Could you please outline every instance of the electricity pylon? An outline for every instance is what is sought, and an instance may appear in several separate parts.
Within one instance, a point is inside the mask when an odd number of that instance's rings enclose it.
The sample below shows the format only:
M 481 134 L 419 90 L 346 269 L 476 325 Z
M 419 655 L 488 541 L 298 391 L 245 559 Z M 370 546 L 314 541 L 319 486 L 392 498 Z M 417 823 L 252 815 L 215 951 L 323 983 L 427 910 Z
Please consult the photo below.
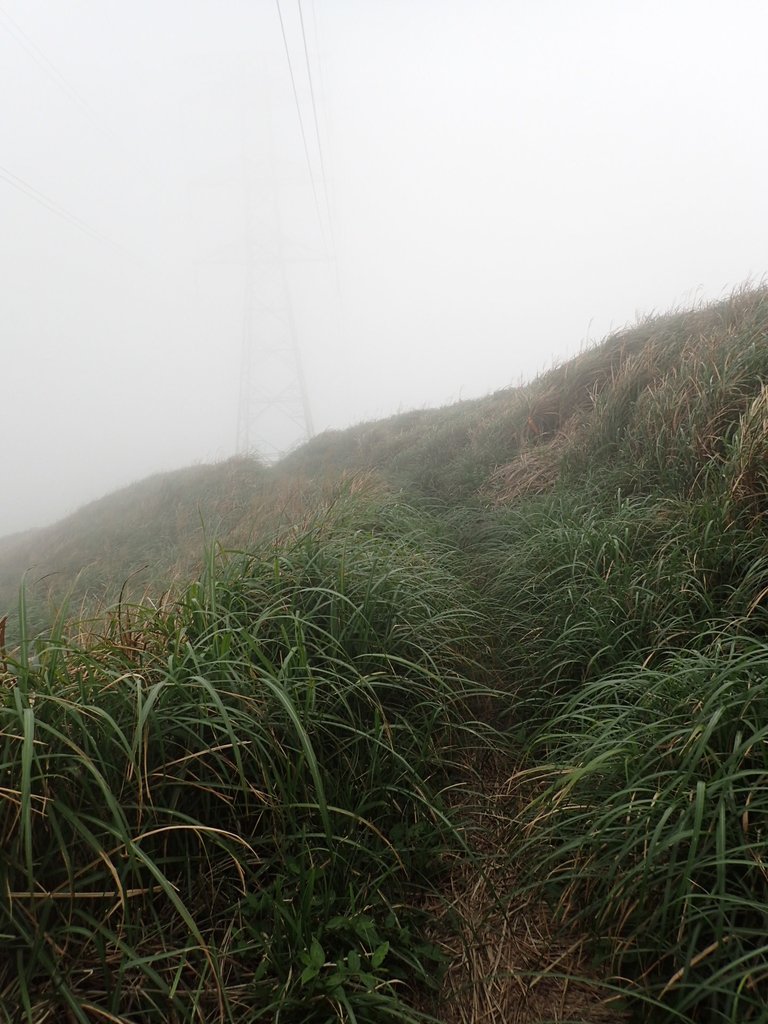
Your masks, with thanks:
M 278 243 L 267 253 L 256 240 L 255 231 L 249 226 L 244 255 L 243 313 L 240 378 L 237 415 L 237 453 L 242 454 L 256 453 L 268 459 L 279 456 L 285 450 L 280 439 L 286 437 L 286 428 L 298 427 L 300 441 L 308 440 L 313 434 L 312 416 L 294 315 L 278 210 L 278 223 L 272 238 Z
M 313 434 L 312 416 L 293 309 L 278 194 L 272 165 L 268 176 L 260 175 L 262 190 L 256 192 L 258 166 L 243 156 L 243 180 L 245 204 L 245 233 L 242 343 L 237 418 L 236 451 L 240 454 L 256 453 L 269 460 L 283 454 L 285 438 L 291 427 L 299 429 L 299 441 L 308 440 Z
M 287 255 L 272 147 L 272 133 L 268 115 L 260 119 L 258 138 L 254 139 L 254 119 L 248 110 L 249 124 L 244 126 L 242 136 L 242 157 L 243 231 L 240 238 L 204 262 L 242 267 L 243 302 L 239 384 L 237 405 L 236 452 L 243 455 L 256 454 L 268 462 L 278 458 L 289 448 L 313 436 L 313 423 L 292 301 L 288 266 L 300 262 L 326 262 L 326 257 Z

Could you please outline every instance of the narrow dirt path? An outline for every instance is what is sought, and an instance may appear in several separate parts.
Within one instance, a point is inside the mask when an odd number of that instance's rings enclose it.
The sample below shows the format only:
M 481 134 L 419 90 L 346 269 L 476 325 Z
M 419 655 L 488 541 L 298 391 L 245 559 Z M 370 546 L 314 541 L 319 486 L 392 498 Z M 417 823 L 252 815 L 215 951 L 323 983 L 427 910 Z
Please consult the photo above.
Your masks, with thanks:
M 571 1022 L 577 1024 L 617 1024 L 629 1018 L 614 995 L 605 988 L 608 973 L 589 961 L 586 936 L 569 933 L 555 923 L 548 907 L 519 892 L 517 874 L 509 855 L 510 838 L 516 827 L 515 812 L 521 801 L 520 790 L 500 764 L 484 767 L 474 796 L 477 808 L 472 814 L 467 836 L 473 855 L 482 866 L 480 871 L 465 858 L 453 865 L 441 904 L 431 908 L 438 921 L 435 937 L 450 961 L 437 1002 L 429 1011 L 446 1024 L 543 1024 L 547 1022 Z

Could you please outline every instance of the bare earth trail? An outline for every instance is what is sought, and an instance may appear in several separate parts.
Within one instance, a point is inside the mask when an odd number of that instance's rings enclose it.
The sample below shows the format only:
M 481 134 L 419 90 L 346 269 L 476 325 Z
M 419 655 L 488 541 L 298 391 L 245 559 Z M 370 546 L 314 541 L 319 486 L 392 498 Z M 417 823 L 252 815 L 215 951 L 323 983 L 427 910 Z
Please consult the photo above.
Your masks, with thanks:
M 575 933 L 554 920 L 552 911 L 535 898 L 520 892 L 520 881 L 508 854 L 510 836 L 520 825 L 516 814 L 526 797 L 518 777 L 509 775 L 508 765 L 486 766 L 477 778 L 476 808 L 466 836 L 475 864 L 459 859 L 450 872 L 443 903 L 431 908 L 438 922 L 435 938 L 450 961 L 436 1005 L 428 1009 L 445 1024 L 617 1024 L 628 1019 L 613 991 L 605 986 L 612 983 L 588 957 L 586 936 Z

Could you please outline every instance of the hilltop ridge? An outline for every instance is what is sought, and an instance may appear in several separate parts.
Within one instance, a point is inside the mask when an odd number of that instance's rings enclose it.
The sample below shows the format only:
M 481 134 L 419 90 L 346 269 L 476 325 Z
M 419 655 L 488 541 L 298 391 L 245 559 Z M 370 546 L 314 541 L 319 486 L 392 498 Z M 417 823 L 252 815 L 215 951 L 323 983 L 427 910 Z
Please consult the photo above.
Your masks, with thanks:
M 386 487 L 408 496 L 454 502 L 508 503 L 523 495 L 545 492 L 563 475 L 578 476 L 595 456 L 609 464 L 669 482 L 687 468 L 683 490 L 697 485 L 703 456 L 734 477 L 734 486 L 742 493 L 759 474 L 759 415 L 754 409 L 744 428 L 758 433 L 750 442 L 750 466 L 744 466 L 745 448 L 729 462 L 724 456 L 725 434 L 762 399 L 768 361 L 766 289 L 742 289 L 723 302 L 651 317 L 622 330 L 524 385 L 435 409 L 417 410 L 320 434 L 269 468 L 245 457 L 158 474 L 97 500 L 53 526 L 0 539 L 0 612 L 12 610 L 24 571 L 40 624 L 45 620 L 45 603 L 70 592 L 76 608 L 86 599 L 100 603 L 113 601 L 129 576 L 133 597 L 192 575 L 202 565 L 205 536 L 227 546 L 239 546 L 297 515 L 319 486 L 327 490 L 344 477 L 374 473 Z
M 37 1022 L 53 1019 L 235 1024 L 278 1018 L 310 1024 L 544 1022 L 726 1024 L 768 1020 L 768 515 L 768 290 L 743 290 L 722 303 L 644 320 L 523 386 L 441 409 L 419 411 L 319 436 L 271 468 L 243 459 L 155 476 L 91 504 L 61 524 L 0 543 L 6 581 L 34 561 L 19 606 L 16 636 L 0 654 L 0 745 L 6 781 L 0 792 L 0 860 L 6 895 L 0 902 L 0 1016 Z M 73 619 L 51 615 L 68 588 Z

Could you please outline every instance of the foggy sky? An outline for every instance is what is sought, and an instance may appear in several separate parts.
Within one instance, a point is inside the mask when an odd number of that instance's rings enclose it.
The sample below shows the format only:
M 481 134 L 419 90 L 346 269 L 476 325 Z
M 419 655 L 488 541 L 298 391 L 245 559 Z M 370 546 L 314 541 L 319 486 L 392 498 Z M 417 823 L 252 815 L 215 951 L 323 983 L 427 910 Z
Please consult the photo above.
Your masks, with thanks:
M 276 4 L 262 0 L 0 0 L 0 356 L 2 451 L 0 535 L 51 521 L 80 505 L 152 472 L 231 456 L 235 448 L 247 252 L 256 255 L 251 304 L 274 305 L 275 265 L 283 257 L 316 430 L 484 394 L 529 377 L 643 313 L 719 297 L 749 279 L 756 284 L 768 268 L 766 220 L 768 5 L 756 0 L 663 0 L 302 0 L 309 61 L 307 66 L 296 0 L 280 0 L 312 172 L 308 168 Z M 259 427 L 272 449 L 295 444 L 298 429 L 265 420 Z M 268 389 L 274 373 L 267 354 L 253 371 Z M 315 131 L 308 65 L 315 96 L 320 149 Z

